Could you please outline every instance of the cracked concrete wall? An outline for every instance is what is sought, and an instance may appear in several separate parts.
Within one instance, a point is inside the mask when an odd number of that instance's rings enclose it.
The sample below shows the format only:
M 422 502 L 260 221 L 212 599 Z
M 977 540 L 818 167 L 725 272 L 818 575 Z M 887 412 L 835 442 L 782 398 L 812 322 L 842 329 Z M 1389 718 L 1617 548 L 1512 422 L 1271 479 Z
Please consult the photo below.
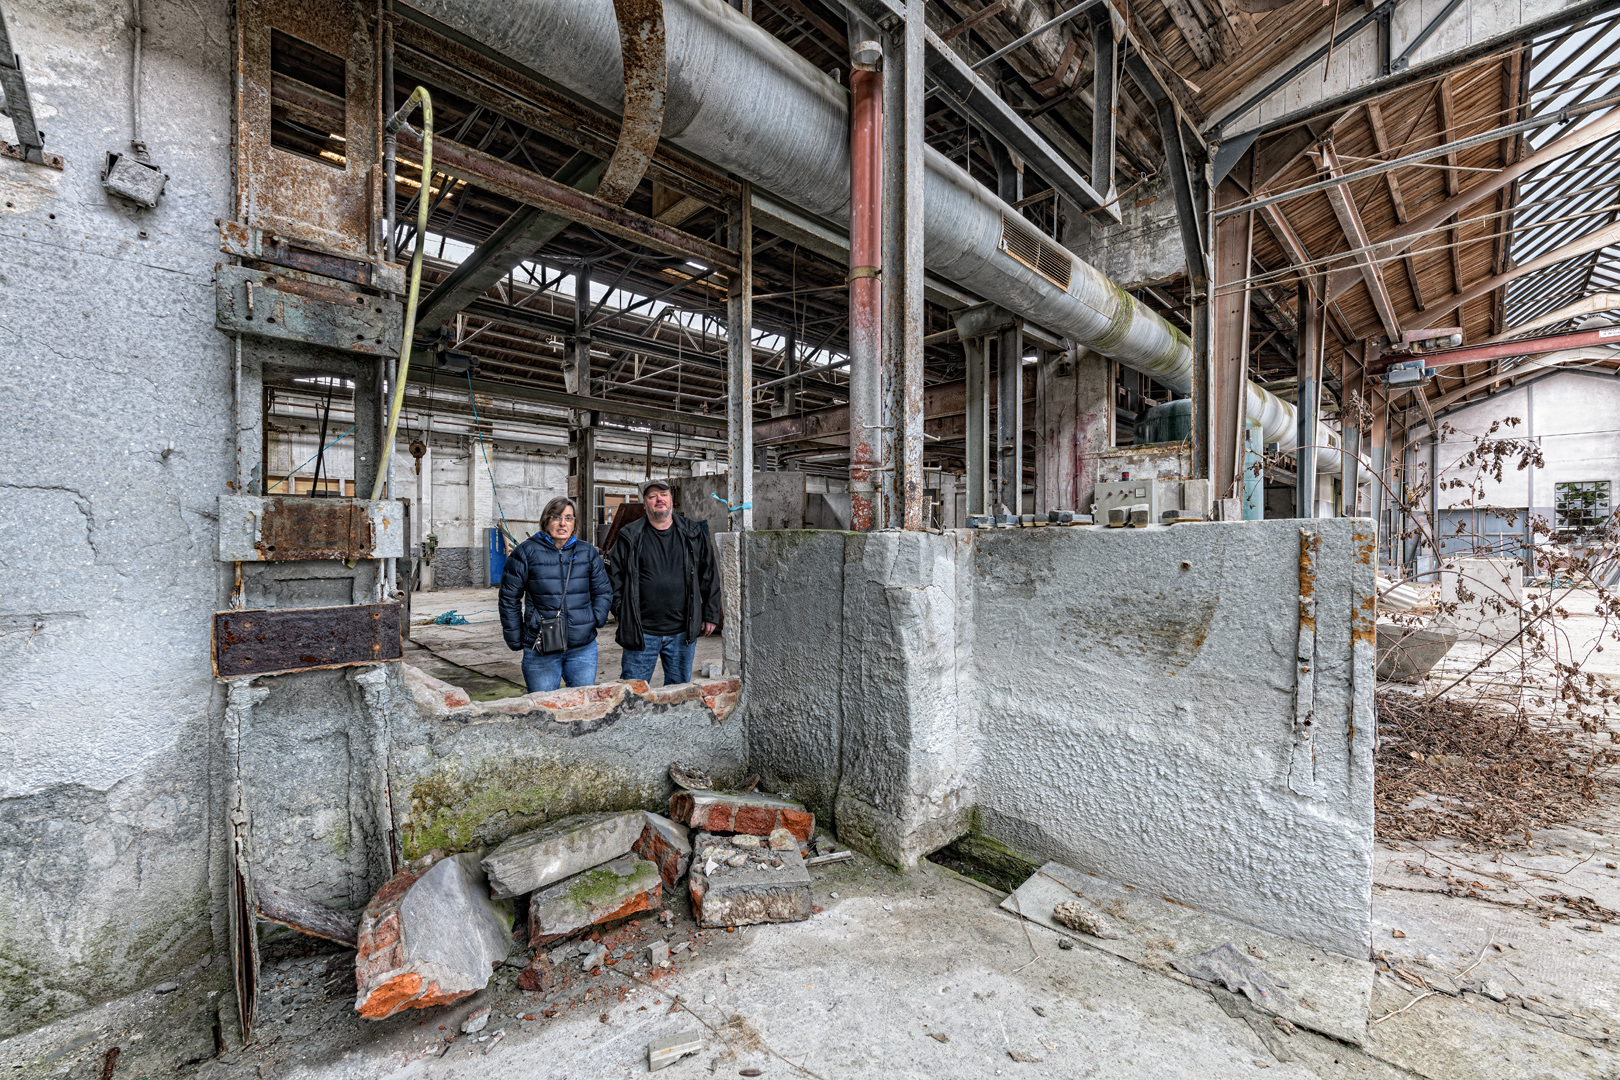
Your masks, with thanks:
M 126 0 L 8 0 L 7 22 L 49 150 L 67 158 L 62 172 L 0 157 L 0 417 L 0 657 L 8 689 L 0 703 L 0 1037 L 174 976 L 212 948 L 210 717 L 219 707 L 209 662 L 210 617 L 226 587 L 215 559 L 214 500 L 230 474 L 232 386 L 230 342 L 213 328 L 214 220 L 230 215 L 230 24 L 226 4 L 146 0 L 144 138 L 170 179 L 160 207 L 144 211 L 107 196 L 97 177 L 107 152 L 128 150 L 131 43 Z M 0 139 L 16 141 L 9 121 L 0 119 Z
M 1352 664 L 1351 613 L 1372 598 L 1372 534 L 1366 521 L 1318 520 L 1308 525 L 1322 540 L 1316 559 L 1315 735 L 1307 743 L 1295 734 L 1300 521 L 1197 524 L 1134 530 L 1067 528 L 874 534 L 818 533 L 789 545 L 773 534 L 751 533 L 745 565 L 752 608 L 746 656 L 750 768 L 804 798 L 833 796 L 839 838 L 899 866 L 909 864 L 972 829 L 1039 859 L 1047 858 L 1346 955 L 1363 956 L 1370 941 L 1372 818 L 1371 649 Z

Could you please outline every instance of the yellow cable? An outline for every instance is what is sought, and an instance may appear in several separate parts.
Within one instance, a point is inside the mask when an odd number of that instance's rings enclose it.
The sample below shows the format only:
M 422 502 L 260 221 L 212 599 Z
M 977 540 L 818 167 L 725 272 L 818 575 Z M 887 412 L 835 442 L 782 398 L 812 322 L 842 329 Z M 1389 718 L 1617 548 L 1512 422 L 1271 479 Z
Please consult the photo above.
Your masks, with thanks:
M 419 192 L 415 249 L 412 261 L 401 349 L 389 419 L 376 479 L 370 498 L 375 501 L 381 498 L 387 481 L 399 416 L 402 409 L 408 377 L 429 211 L 429 195 L 432 176 L 433 117 L 431 96 L 424 87 L 418 85 L 395 116 L 402 122 L 420 103 L 423 117 L 422 158 L 421 164 L 422 182 Z

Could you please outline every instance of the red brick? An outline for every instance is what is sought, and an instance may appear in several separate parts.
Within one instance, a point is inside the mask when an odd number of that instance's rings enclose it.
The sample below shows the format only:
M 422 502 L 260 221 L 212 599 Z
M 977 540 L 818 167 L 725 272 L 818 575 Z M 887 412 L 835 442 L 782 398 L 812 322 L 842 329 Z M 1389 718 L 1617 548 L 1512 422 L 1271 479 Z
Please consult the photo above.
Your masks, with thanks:
M 800 842 L 807 842 L 814 829 L 814 815 L 801 806 L 781 799 L 750 793 L 736 793 L 680 790 L 670 799 L 671 817 L 676 821 L 705 831 L 721 833 L 745 833 L 767 837 L 777 827 L 788 829 Z

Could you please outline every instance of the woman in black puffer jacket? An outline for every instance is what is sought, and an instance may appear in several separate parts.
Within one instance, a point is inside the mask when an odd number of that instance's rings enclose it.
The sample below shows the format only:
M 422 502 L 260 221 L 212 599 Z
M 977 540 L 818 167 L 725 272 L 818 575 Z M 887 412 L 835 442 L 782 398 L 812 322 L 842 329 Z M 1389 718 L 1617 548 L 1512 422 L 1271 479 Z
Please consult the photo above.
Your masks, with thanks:
M 594 685 L 598 663 L 597 630 L 606 623 L 612 603 L 612 588 L 598 549 L 576 536 L 576 510 L 568 498 L 555 498 L 548 503 L 542 515 L 540 532 L 520 543 L 507 559 L 500 586 L 498 605 L 505 640 L 510 649 L 523 651 L 522 668 L 529 693 L 554 690 L 565 682 L 570 687 Z M 537 651 L 541 619 L 560 615 L 565 619 L 567 649 L 547 654 Z

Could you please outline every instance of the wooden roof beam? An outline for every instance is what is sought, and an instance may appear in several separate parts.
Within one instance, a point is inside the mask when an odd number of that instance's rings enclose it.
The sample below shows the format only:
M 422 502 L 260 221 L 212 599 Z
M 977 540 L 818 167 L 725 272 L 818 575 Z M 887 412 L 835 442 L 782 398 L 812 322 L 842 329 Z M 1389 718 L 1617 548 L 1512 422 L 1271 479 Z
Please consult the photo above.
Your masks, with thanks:
M 1360 214 L 1347 184 L 1328 188 L 1326 193 L 1349 245 L 1355 253 L 1353 257 L 1371 296 L 1372 303 L 1391 342 L 1398 342 L 1401 338 L 1401 329 L 1381 273 L 1381 267 L 1372 260 L 1369 240 Z M 1313 156 L 1322 172 L 1329 177 L 1341 176 L 1343 171 L 1331 142 L 1324 142 Z

